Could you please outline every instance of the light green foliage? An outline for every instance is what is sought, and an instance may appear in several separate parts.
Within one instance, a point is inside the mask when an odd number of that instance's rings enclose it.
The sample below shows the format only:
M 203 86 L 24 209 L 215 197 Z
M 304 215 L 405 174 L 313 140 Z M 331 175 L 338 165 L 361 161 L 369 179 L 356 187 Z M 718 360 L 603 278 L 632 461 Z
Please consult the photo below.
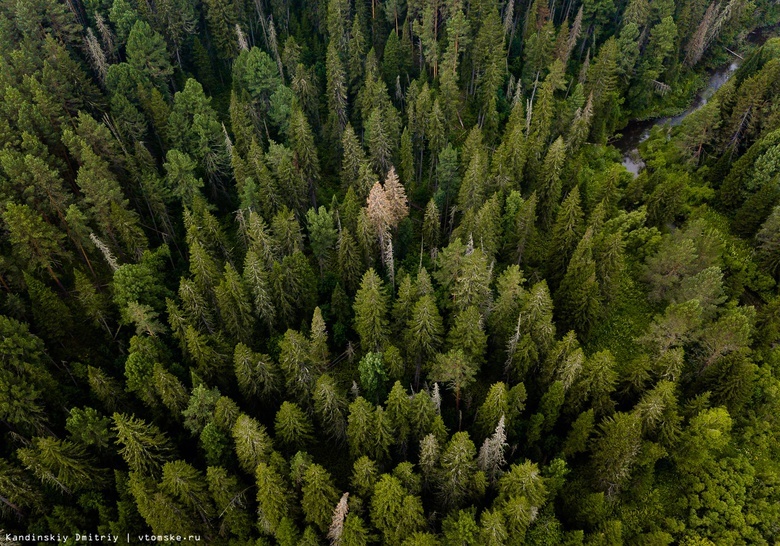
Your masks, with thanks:
M 142 420 L 125 414 L 113 413 L 113 429 L 116 434 L 116 442 L 120 447 L 119 452 L 132 471 L 143 473 L 156 473 L 171 453 L 171 447 L 167 438 L 156 426 L 148 424 Z
M 384 540 L 388 543 L 401 543 L 416 531 L 422 528 L 424 523 L 422 505 L 419 498 L 407 493 L 398 479 L 386 474 L 378 480 L 371 498 L 370 508 L 371 520 L 381 533 Z
M 470 385 L 474 381 L 480 365 L 472 359 L 461 350 L 456 350 L 452 350 L 445 354 L 438 355 L 433 364 L 430 375 L 431 379 L 445 383 L 454 393 L 456 402 L 456 406 L 459 406 L 462 391 Z
M 380 351 L 386 339 L 388 322 L 386 317 L 387 313 L 387 304 L 382 281 L 373 269 L 369 269 L 364 275 L 359 289 L 356 295 L 354 304 L 355 320 L 355 329 L 360 337 L 361 345 L 365 351 Z
M 303 476 L 302 497 L 302 507 L 306 521 L 315 525 L 324 533 L 330 525 L 332 511 L 338 500 L 338 492 L 332 484 L 330 475 L 324 468 L 317 464 L 313 464 L 308 467 Z
M 252 418 L 245 414 L 241 414 L 237 418 L 232 430 L 232 434 L 235 445 L 235 451 L 242 469 L 249 474 L 253 473 L 259 464 L 268 459 L 272 448 L 271 444 L 271 440 L 266 431 L 265 427 Z
M 288 402 L 283 402 L 275 417 L 275 436 L 281 444 L 293 448 L 301 448 L 313 440 L 313 427 L 307 415 L 296 404 Z
M 257 466 L 254 472 L 258 489 L 257 499 L 258 503 L 258 514 L 259 524 L 266 533 L 272 534 L 276 532 L 284 518 L 288 515 L 291 505 L 291 500 L 288 491 L 288 485 L 274 468 L 261 461 Z
M 376 403 L 384 400 L 386 392 L 386 388 L 387 376 L 383 362 L 382 353 L 367 353 L 361 360 L 358 367 L 360 378 L 360 384 L 368 399 Z
M 164 84 L 166 79 L 172 75 L 173 69 L 169 61 L 167 49 L 163 37 L 152 29 L 145 21 L 137 20 L 129 33 L 126 48 L 127 62 L 134 68 L 152 80 L 158 85 Z

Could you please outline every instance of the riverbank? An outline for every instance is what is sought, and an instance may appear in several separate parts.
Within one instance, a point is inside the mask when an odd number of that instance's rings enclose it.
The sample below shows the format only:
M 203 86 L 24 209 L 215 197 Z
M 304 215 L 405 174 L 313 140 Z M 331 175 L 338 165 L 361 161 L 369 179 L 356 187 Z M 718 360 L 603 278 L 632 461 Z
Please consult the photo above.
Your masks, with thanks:
M 708 101 L 731 77 L 739 67 L 744 57 L 744 53 L 740 53 L 728 50 L 732 60 L 709 72 L 709 76 L 705 85 L 694 96 L 689 107 L 677 114 L 644 119 L 631 120 L 620 133 L 620 137 L 611 142 L 623 155 L 622 165 L 635 176 L 644 168 L 644 163 L 638 150 L 638 146 L 649 137 L 651 131 L 654 126 L 668 124 L 672 126 L 679 125 L 687 116 L 705 105 Z M 780 23 L 771 26 L 755 29 L 746 35 L 745 42 L 755 46 L 762 46 L 769 38 L 780 34 Z

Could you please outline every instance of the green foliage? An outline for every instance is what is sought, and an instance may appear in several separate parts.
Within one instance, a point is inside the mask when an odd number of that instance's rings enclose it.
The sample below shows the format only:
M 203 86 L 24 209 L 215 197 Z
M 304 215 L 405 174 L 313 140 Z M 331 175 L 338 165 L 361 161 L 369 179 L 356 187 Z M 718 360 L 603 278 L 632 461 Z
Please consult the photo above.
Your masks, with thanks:
M 382 353 L 367 353 L 361 360 L 358 367 L 360 378 L 360 384 L 369 400 L 375 403 L 385 400 L 387 376 L 383 362 Z
M 206 544 L 308 545 L 776 544 L 780 511 L 778 400 L 780 280 L 780 49 L 777 2 L 626 1 L 534 2 L 302 2 L 40 0 L 4 3 L 0 12 L 0 417 L 0 515 L 5 533 L 197 535 Z

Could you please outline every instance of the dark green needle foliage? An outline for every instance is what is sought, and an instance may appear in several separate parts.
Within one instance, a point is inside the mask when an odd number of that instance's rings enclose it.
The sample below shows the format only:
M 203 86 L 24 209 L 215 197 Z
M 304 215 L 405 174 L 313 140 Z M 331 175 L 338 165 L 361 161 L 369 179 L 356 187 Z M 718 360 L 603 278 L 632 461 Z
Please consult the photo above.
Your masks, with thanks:
M 27 534 L 49 534 L 180 535 L 217 545 L 439 546 L 780 544 L 780 288 L 780 8 L 775 0 L 698 1 L 323 0 L 319 2 L 195 0 L 0 0 L 0 525 L 15 545 Z

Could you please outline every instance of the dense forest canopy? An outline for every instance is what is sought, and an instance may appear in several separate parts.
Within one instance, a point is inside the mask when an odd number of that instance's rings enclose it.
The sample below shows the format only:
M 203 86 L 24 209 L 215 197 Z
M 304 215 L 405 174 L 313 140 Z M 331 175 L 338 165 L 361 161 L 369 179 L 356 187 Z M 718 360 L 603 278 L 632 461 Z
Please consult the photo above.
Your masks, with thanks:
M 116 536 L 119 543 L 137 542 L 139 535 L 191 535 L 209 544 L 298 546 L 383 544 L 406 546 L 778 544 L 780 534 L 780 38 L 773 38 L 780 16 L 777 0 L 16 0 L 0 1 L 0 544 L 39 542 L 44 534 Z M 684 112 L 715 68 L 734 61 L 740 66 L 714 96 L 676 125 L 658 125 L 638 148 L 645 168 L 632 175 L 615 145 L 628 122 Z

